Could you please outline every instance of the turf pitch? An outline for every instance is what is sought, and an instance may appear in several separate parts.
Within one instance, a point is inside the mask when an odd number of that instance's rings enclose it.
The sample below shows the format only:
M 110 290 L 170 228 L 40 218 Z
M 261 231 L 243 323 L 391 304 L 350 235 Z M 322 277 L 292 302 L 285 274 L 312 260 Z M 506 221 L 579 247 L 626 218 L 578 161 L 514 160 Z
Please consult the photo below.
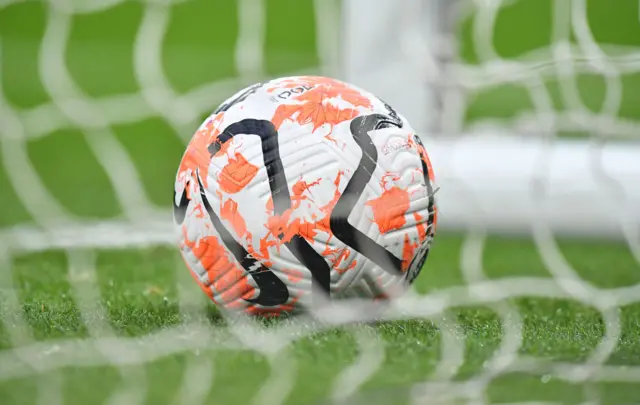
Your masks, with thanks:
M 188 277 L 173 247 L 143 249 L 96 251 L 98 297 L 107 313 L 89 310 L 89 319 L 82 319 L 74 286 L 87 281 L 86 275 L 74 273 L 64 252 L 54 251 L 15 256 L 2 265 L 0 344 L 3 368 L 18 364 L 11 348 L 42 342 L 60 342 L 88 336 L 91 329 L 105 322 L 120 336 L 143 339 L 184 322 L 201 322 L 221 331 L 224 323 Z M 1 403 L 18 404 L 47 403 L 60 388 L 64 404 L 102 403 L 126 384 L 142 387 L 145 403 L 179 403 L 189 397 L 181 391 L 186 372 L 194 367 L 214 383 L 202 394 L 207 403 L 249 403 L 269 375 L 267 359 L 250 351 L 210 350 L 170 354 L 136 367 L 68 366 L 40 374 L 5 379 L 0 382 Z M 141 91 L 134 73 L 134 41 L 145 10 L 140 2 L 124 2 L 100 12 L 74 16 L 64 54 L 71 76 L 91 100 Z M 181 94 L 203 84 L 235 76 L 233 48 L 238 29 L 236 1 L 195 1 L 173 5 L 162 47 L 163 66 L 171 85 Z M 85 219 L 117 217 L 122 210 L 103 168 L 98 163 L 82 130 L 70 126 L 25 142 L 27 154 L 49 191 L 73 214 Z M 605 328 L 600 312 L 572 301 L 521 297 L 510 301 L 525 322 L 521 354 L 581 364 L 600 341 Z M 27 111 L 52 101 L 39 70 L 38 57 L 49 15 L 44 2 L 21 2 L 0 8 L 2 96 L 17 110 Z M 432 321 L 413 320 L 355 327 L 366 333 L 376 330 L 385 340 L 384 365 L 361 387 L 372 395 L 364 403 L 401 403 L 408 385 L 429 378 L 439 361 L 443 335 Z M 276 0 L 266 1 L 265 73 L 272 76 L 313 70 L 318 64 L 313 5 L 310 1 Z M 150 201 L 167 209 L 176 166 L 184 148 L 184 140 L 160 117 L 112 128 L 132 159 Z M 640 403 L 640 382 L 570 383 L 546 374 L 511 373 L 489 381 L 485 399 L 494 403 L 529 401 L 579 403 L 595 396 L 604 404 Z M 350 330 L 333 330 L 300 340 L 290 348 L 298 366 L 288 404 L 306 404 L 321 401 L 335 384 L 338 374 L 357 359 L 358 347 Z M 560 241 L 562 251 L 583 278 L 604 289 L 640 284 L 640 267 L 624 244 L 604 241 Z M 464 346 L 464 361 L 455 377 L 461 381 L 479 376 L 503 339 L 503 328 L 494 307 L 452 308 L 444 317 L 459 324 L 452 332 Z M 525 0 L 503 11 L 496 25 L 496 49 L 507 58 L 549 43 L 551 1 Z M 490 237 L 483 250 L 483 265 L 488 278 L 521 277 L 551 277 L 532 240 Z M 624 0 L 611 7 L 607 1 L 587 1 L 592 30 L 598 41 L 622 45 L 640 45 L 637 2 Z M 464 284 L 460 263 L 464 236 L 439 234 L 432 254 L 416 284 L 419 290 L 426 293 Z M 519 86 L 501 86 L 478 95 L 470 107 L 466 119 L 513 116 L 533 105 Z M 0 229 L 34 222 L 15 193 L 15 182 L 9 180 L 8 154 L 12 140 L 0 137 Z M 640 365 L 640 307 L 635 304 L 621 308 L 622 333 L 609 365 Z M 624 74 L 621 118 L 640 119 L 640 74 Z M 606 83 L 599 75 L 584 75 L 578 77 L 578 87 L 586 107 L 597 111 L 605 97 Z M 473 26 L 468 22 L 461 25 L 462 56 L 471 61 L 478 59 L 470 41 Z M 556 79 L 545 82 L 558 111 L 565 108 Z M 192 297 L 188 308 L 178 309 L 178 292 Z M 228 94 L 212 94 L 212 109 Z M 20 320 L 25 318 L 28 334 L 21 333 Z M 17 292 L 18 307 L 9 297 Z
M 52 347 L 63 346 L 67 339 L 88 337 L 90 328 L 105 322 L 120 336 L 146 340 L 152 346 L 156 340 L 148 338 L 171 326 L 201 322 L 210 326 L 212 335 L 223 328 L 225 323 L 185 274 L 174 248 L 155 248 L 121 251 L 96 251 L 96 280 L 105 314 L 89 306 L 84 319 L 80 316 L 77 294 L 71 286 L 90 281 L 90 277 L 73 271 L 62 251 L 16 257 L 13 262 L 14 285 L 2 285 L 3 292 L 16 286 L 22 313 L 34 341 L 50 341 Z M 444 318 L 458 325 L 449 331 L 464 348 L 464 360 L 454 377 L 461 381 L 479 376 L 503 340 L 503 327 L 497 312 L 490 307 L 454 307 L 432 321 L 417 319 L 331 330 L 301 339 L 289 348 L 297 366 L 294 376 L 294 388 L 287 401 L 290 405 L 315 403 L 326 396 L 337 382 L 336 375 L 357 360 L 358 348 L 353 335 L 353 328 L 365 333 L 376 331 L 384 341 L 384 364 L 362 387 L 363 392 L 376 392 L 374 399 L 393 398 L 392 403 L 401 403 L 408 384 L 422 381 L 432 375 L 440 359 L 443 336 L 435 324 Z M 195 362 L 211 373 L 212 385 L 204 394 L 208 403 L 249 403 L 270 374 L 266 358 L 248 350 L 219 349 L 212 346 L 191 352 L 172 353 L 141 365 L 147 377 L 137 382 L 145 387 L 145 403 L 180 403 L 185 372 Z M 578 364 L 585 361 L 604 335 L 604 324 L 600 312 L 574 301 L 519 297 L 507 301 L 519 312 L 523 322 L 523 343 L 519 354 Z M 486 400 L 492 403 L 535 401 L 576 404 L 588 399 L 592 390 L 607 404 L 628 404 L 640 401 L 640 382 L 603 382 L 573 383 L 560 380 L 552 373 L 533 373 L 508 373 L 490 380 L 486 392 Z M 103 403 L 119 388 L 139 375 L 136 366 L 126 366 L 131 375 L 122 375 L 118 369 L 101 365 L 64 367 L 33 376 L 9 379 L 0 383 L 0 396 L 12 404 L 33 404 L 44 394 L 42 387 L 60 380 L 64 404 Z M 602 288 L 612 288 L 640 283 L 639 267 L 624 246 L 605 242 L 561 242 L 562 251 L 584 279 Z M 551 277 L 530 241 L 490 237 L 486 242 L 482 263 L 489 278 L 494 279 L 509 277 Z M 461 251 L 464 241 L 461 237 L 444 234 L 439 236 L 427 265 L 416 285 L 421 292 L 434 292 L 464 283 L 460 268 Z M 640 304 L 619 308 L 623 333 L 607 365 L 640 365 Z M 14 319 L 16 308 L 8 307 L 6 299 L 2 307 L 2 316 L 5 321 L 0 334 L 0 346 L 4 351 L 16 344 L 27 345 L 28 340 L 12 343 L 11 336 L 20 335 Z M 181 288 L 191 297 L 180 311 L 177 298 Z M 3 352 L 5 365 L 19 361 Z M 187 337 L 190 331 L 186 328 L 181 333 Z M 55 350 L 44 355 L 55 356 Z

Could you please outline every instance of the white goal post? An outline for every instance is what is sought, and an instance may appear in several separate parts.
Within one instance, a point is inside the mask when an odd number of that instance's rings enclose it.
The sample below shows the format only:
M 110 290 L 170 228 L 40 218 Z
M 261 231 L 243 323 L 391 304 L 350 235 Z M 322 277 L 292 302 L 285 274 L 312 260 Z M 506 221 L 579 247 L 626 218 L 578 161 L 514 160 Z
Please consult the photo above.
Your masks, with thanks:
M 488 231 L 528 233 L 541 224 L 556 234 L 617 237 L 640 241 L 640 123 L 620 119 L 617 114 L 620 107 L 619 78 L 623 72 L 640 72 L 640 49 L 629 47 L 616 57 L 609 57 L 591 35 L 586 17 L 586 0 L 555 1 L 553 13 L 555 28 L 550 45 L 517 59 L 502 59 L 493 48 L 493 26 L 500 10 L 514 2 L 495 0 L 460 1 L 440 0 L 345 0 L 343 12 L 344 42 L 343 56 L 344 78 L 379 95 L 405 115 L 420 134 L 431 155 L 440 189 L 438 196 L 442 227 L 460 229 L 478 227 Z M 487 120 L 464 126 L 465 109 L 478 91 L 494 86 L 513 83 L 526 87 L 535 109 L 510 120 Z M 579 72 L 597 73 L 604 77 L 609 99 L 600 112 L 590 112 L 582 105 L 579 92 L 572 82 Z M 455 56 L 454 27 L 461 18 L 474 18 L 473 38 L 481 61 L 473 65 L 462 62 Z M 549 77 L 560 77 L 564 96 L 570 108 L 562 113 L 555 111 L 546 88 L 541 84 Z M 568 129 L 588 132 L 590 136 L 580 139 L 558 139 L 557 132 Z M 572 29 L 578 42 L 572 45 L 567 38 Z M 619 142 L 608 141 L 612 134 L 626 138 Z

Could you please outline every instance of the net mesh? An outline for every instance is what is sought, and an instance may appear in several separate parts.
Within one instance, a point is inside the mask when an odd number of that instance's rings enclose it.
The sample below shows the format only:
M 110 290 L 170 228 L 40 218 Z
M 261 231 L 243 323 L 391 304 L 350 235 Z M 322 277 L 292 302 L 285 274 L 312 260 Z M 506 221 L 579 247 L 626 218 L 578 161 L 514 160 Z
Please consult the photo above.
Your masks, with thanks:
M 220 100 L 247 84 L 265 76 L 266 11 L 264 1 L 241 0 L 237 1 L 238 34 L 233 52 L 238 77 L 205 84 L 185 93 L 175 90 L 163 68 L 163 42 L 175 3 L 168 1 L 145 2 L 133 46 L 133 73 L 140 92 L 97 98 L 80 88 L 64 57 L 75 17 L 119 7 L 121 2 L 60 0 L 47 2 L 45 26 L 37 57 L 39 78 L 51 101 L 27 109 L 14 106 L 0 87 L 0 138 L 5 177 L 34 224 L 7 227 L 0 232 L 0 267 L 11 270 L 14 256 L 59 248 L 65 252 L 72 293 L 89 337 L 50 341 L 37 339 L 25 316 L 13 271 L 0 271 L 3 290 L 3 323 L 12 348 L 0 351 L 0 380 L 5 382 L 71 367 L 113 366 L 124 381 L 108 396 L 109 404 L 135 404 L 144 402 L 149 388 L 149 371 L 145 365 L 173 354 L 209 350 L 250 350 L 265 356 L 270 373 L 257 387 L 251 403 L 296 403 L 291 395 L 300 366 L 291 350 L 293 342 L 343 324 L 358 348 L 355 360 L 333 377 L 328 397 L 335 402 L 360 400 L 352 397 L 382 367 L 388 347 L 378 331 L 347 326 L 373 312 L 363 303 L 327 309 L 315 319 L 303 318 L 265 328 L 251 320 L 235 319 L 225 328 L 214 328 L 205 321 L 207 311 L 194 312 L 191 283 L 181 263 L 175 263 L 181 323 L 138 337 L 122 337 L 109 321 L 109 309 L 101 303 L 95 252 L 100 249 L 136 248 L 174 243 L 170 214 L 150 201 L 137 168 L 113 128 L 160 116 L 185 143 L 202 116 L 212 110 L 212 94 Z M 488 277 L 482 263 L 487 233 L 471 223 L 461 246 L 460 263 L 464 284 L 423 295 L 413 292 L 393 303 L 383 320 L 425 319 L 433 321 L 442 334 L 439 359 L 428 379 L 409 388 L 412 403 L 486 403 L 490 384 L 504 374 L 520 372 L 573 383 L 640 382 L 640 366 L 607 364 L 622 335 L 621 308 L 638 302 L 640 283 L 617 288 L 602 288 L 582 278 L 563 254 L 547 224 L 542 220 L 532 223 L 534 243 L 551 277 Z M 459 133 L 463 127 L 497 126 L 519 133 L 543 134 L 553 138 L 563 131 L 584 131 L 592 141 L 604 138 L 637 138 L 640 128 L 637 121 L 623 113 L 631 108 L 627 93 L 638 89 L 624 76 L 640 73 L 640 52 L 638 46 L 603 45 L 593 37 L 586 0 L 551 1 L 553 20 L 550 44 L 514 59 L 500 56 L 491 38 L 499 15 L 510 4 L 495 0 L 459 2 L 446 8 L 448 17 L 474 22 L 466 27 L 475 47 L 474 63 L 458 58 L 450 27 L 443 27 L 436 57 L 423 46 L 421 34 L 409 33 L 402 43 L 426 73 L 428 85 L 442 88 L 440 132 Z M 28 143 L 57 132 L 78 129 L 104 172 L 123 213 L 117 218 L 93 222 L 71 213 L 43 181 L 28 152 Z M 598 343 L 580 363 L 546 360 L 523 354 L 525 319 L 511 300 L 522 297 L 569 299 L 599 311 L 604 331 Z M 455 320 L 445 316 L 452 308 L 485 305 L 497 314 L 503 331 L 500 342 L 478 374 L 462 380 L 455 377 L 465 361 L 466 350 Z M 308 72 L 337 73 L 339 4 L 318 0 L 314 4 L 319 65 Z M 468 113 L 481 89 L 515 83 L 530 94 L 530 106 L 502 119 Z M 187 360 L 174 401 L 189 404 L 205 403 L 218 371 L 210 356 L 195 356 Z M 604 81 L 601 107 L 596 111 L 586 105 L 577 81 L 581 72 L 596 73 Z M 55 373 L 37 381 L 37 403 L 63 403 L 64 377 Z M 636 262 L 640 263 L 640 239 L 637 219 L 630 214 L 632 201 L 622 198 L 626 241 Z M 600 403 L 600 391 L 587 383 L 583 403 Z M 383 396 L 359 398 L 364 404 L 390 400 Z M 544 191 L 531 198 L 540 198 L 540 218 L 544 218 Z M 567 107 L 559 110 L 554 99 L 556 89 Z M 17 1 L 2 0 L 0 10 L 16 7 Z M 557 88 L 549 90 L 547 78 L 557 79 Z M 612 180 L 604 177 L 601 181 L 611 190 Z
M 442 114 L 435 115 L 439 132 L 458 133 L 464 125 L 468 128 L 497 127 L 521 134 L 549 136 L 568 133 L 587 135 L 594 139 L 637 139 L 638 122 L 630 96 L 636 85 L 640 57 L 637 42 L 631 38 L 638 29 L 637 5 L 626 1 L 613 11 L 604 2 L 583 0 L 561 1 L 546 1 L 540 8 L 524 1 L 480 0 L 473 1 L 436 2 L 440 9 L 434 23 L 438 36 L 434 39 L 414 30 L 407 33 L 407 37 L 421 35 L 423 46 L 408 48 L 413 58 L 428 73 L 425 77 L 429 85 L 441 88 L 437 91 Z M 521 99 L 519 94 L 502 94 L 502 102 L 497 102 L 487 90 L 504 90 L 509 88 L 521 91 L 526 100 Z M 495 109 L 483 112 L 475 111 L 480 103 L 497 104 Z M 422 3 L 423 11 L 432 15 L 433 9 Z M 522 18 L 526 16 L 537 25 L 531 27 Z M 610 35 L 617 23 L 619 30 L 617 35 Z

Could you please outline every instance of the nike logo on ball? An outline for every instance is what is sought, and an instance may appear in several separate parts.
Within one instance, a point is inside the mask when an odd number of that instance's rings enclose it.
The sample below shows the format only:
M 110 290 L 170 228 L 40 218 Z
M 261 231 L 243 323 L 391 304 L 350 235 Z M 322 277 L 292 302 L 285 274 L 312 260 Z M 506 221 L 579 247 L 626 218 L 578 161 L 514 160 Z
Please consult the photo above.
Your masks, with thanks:
M 180 200 L 178 204 L 176 204 L 176 198 L 177 194 L 174 189 L 173 208 L 174 221 L 179 225 L 183 223 L 185 218 L 187 209 L 189 204 L 189 199 L 187 198 L 187 194 L 186 187 L 188 187 L 188 183 L 182 193 Z

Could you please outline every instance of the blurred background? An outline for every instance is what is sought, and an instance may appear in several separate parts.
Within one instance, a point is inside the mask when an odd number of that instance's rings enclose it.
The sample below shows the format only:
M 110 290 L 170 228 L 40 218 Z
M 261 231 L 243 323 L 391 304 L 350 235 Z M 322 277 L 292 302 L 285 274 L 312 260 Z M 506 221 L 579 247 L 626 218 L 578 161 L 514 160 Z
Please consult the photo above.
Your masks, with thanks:
M 582 234 L 599 227 L 615 233 L 609 206 L 591 206 L 575 217 L 575 204 L 588 204 L 602 187 L 589 176 L 566 176 L 571 166 L 589 174 L 599 171 L 590 162 L 601 159 L 604 173 L 621 179 L 623 194 L 638 196 L 628 189 L 639 169 L 623 169 L 635 162 L 634 154 L 589 154 L 584 145 L 554 153 L 547 141 L 568 138 L 599 142 L 636 140 L 640 115 L 640 30 L 638 1 L 572 0 L 467 1 L 409 0 L 401 2 L 347 0 L 115 1 L 3 1 L 0 5 L 1 72 L 0 169 L 0 228 L 42 222 L 59 224 L 152 215 L 162 228 L 162 210 L 169 208 L 174 173 L 186 143 L 200 122 L 220 101 L 243 86 L 272 77 L 299 74 L 324 74 L 351 81 L 379 95 L 408 117 L 430 148 L 442 185 L 443 207 L 451 207 L 450 215 L 443 215 L 443 225 L 462 229 L 479 216 L 507 230 L 527 230 L 531 221 L 530 180 L 539 173 L 547 173 L 549 201 L 551 224 L 564 222 L 558 229 Z M 476 197 L 476 209 L 459 202 L 469 199 L 469 189 Z M 567 200 L 567 187 L 573 185 L 577 195 Z M 493 178 L 493 192 L 487 193 L 486 178 Z M 603 221 L 582 226 L 585 217 Z
M 32 222 L 35 215 L 49 221 L 54 216 L 77 217 L 81 220 L 113 218 L 123 214 L 123 202 L 134 210 L 154 206 L 169 209 L 176 169 L 186 144 L 201 121 L 223 100 L 244 86 L 265 78 L 290 74 L 320 73 L 316 36 L 317 19 L 313 1 L 292 0 L 259 2 L 195 0 L 171 4 L 164 2 L 73 1 L 65 3 L 38 1 L 3 2 L 0 10 L 2 135 L 0 213 L 0 228 Z M 328 24 L 339 28 L 339 21 L 328 20 Z M 247 58 L 249 66 L 237 66 Z M 250 49 L 238 49 L 247 42 Z M 256 56 L 242 55 L 253 50 Z
M 624 404 L 640 402 L 640 335 L 640 271 L 640 12 L 638 0 L 39 0 L 0 0 L 0 398 L 11 403 L 190 403 L 314 403 L 332 392 L 337 398 L 363 387 L 374 393 L 362 403 L 391 403 L 406 393 L 428 377 L 437 380 L 424 391 L 440 403 L 587 403 Z M 281 75 L 324 74 L 352 82 L 380 96 L 410 120 L 430 153 L 438 181 L 441 229 L 415 290 L 431 295 L 412 307 L 416 319 L 328 332 L 298 340 L 282 360 L 264 348 L 222 350 L 222 342 L 243 343 L 220 328 L 220 317 L 191 280 L 175 249 L 170 205 L 177 165 L 194 131 L 222 100 L 249 84 Z M 384 343 L 384 357 L 365 337 L 374 336 Z M 113 345 L 84 345 L 87 336 Z M 275 337 L 272 329 L 245 335 Z

